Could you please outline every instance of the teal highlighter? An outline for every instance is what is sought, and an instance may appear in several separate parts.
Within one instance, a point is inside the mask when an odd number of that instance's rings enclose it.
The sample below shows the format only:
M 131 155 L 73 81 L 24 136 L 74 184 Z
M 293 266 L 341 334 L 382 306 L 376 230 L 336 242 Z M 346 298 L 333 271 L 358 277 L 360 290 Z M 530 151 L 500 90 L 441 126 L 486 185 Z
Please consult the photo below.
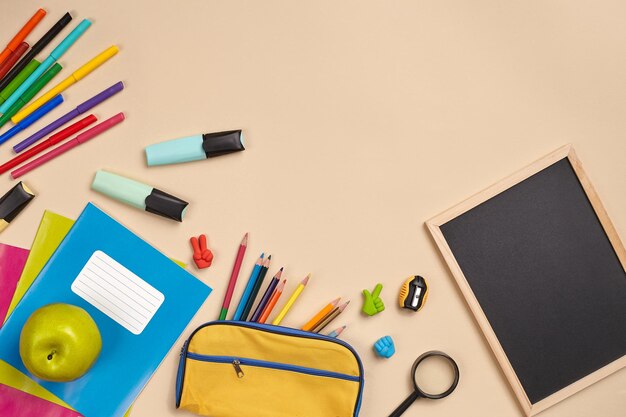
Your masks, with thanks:
M 84 19 L 50 54 L 13 93 L 0 107 L 0 113 L 4 113 L 8 111 L 13 104 L 21 97 L 32 84 L 65 53 L 92 24 L 91 20 Z

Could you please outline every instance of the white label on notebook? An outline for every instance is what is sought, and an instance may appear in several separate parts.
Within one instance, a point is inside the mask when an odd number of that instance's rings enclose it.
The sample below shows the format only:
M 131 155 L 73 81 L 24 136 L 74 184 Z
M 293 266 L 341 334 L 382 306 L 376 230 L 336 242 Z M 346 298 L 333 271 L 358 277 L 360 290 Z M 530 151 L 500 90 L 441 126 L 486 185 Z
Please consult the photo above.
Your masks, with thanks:
M 145 328 L 163 302 L 164 295 L 142 279 L 102 251 L 95 251 L 72 284 L 71 288 L 73 292 L 131 332 L 136 335 L 140 334 Z

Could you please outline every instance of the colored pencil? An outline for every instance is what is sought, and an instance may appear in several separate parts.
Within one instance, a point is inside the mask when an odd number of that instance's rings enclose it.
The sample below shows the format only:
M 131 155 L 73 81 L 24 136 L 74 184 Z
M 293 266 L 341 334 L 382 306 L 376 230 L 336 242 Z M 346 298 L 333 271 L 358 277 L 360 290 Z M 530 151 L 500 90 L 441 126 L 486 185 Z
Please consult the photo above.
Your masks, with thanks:
M 43 50 L 60 32 L 72 20 L 72 16 L 68 13 L 66 13 L 38 40 L 26 54 L 0 81 L 0 91 L 7 87 L 15 77 L 35 59 L 37 54 Z
M 18 155 L 0 166 L 0 175 L 15 167 L 25 161 L 71 136 L 79 132 L 88 126 L 96 122 L 97 118 L 92 114 L 88 116 L 62 130 L 51 136 L 46 140 Z
M 267 304 L 257 322 L 264 324 L 271 313 L 282 294 L 286 284 L 286 280 L 282 280 L 284 281 L 278 285 L 275 290 L 270 300 Z
M 43 155 L 38 158 L 11 172 L 11 177 L 15 179 L 27 173 L 53 159 L 90 140 L 120 123 L 125 119 L 124 113 L 119 113 L 78 135 L 74 138 Z
M 33 84 L 26 91 L 0 118 L 0 127 L 4 126 L 10 119 L 14 115 L 44 87 L 49 82 L 60 72 L 62 68 L 60 64 L 56 63 L 47 71 Z
M 219 317 L 219 320 L 225 320 L 232 297 L 234 289 L 240 270 L 244 256 L 246 251 L 248 240 L 248 233 L 246 233 L 243 238 L 240 244 L 235 261 L 229 282 Z
M 15 51 L 11 53 L 7 59 L 0 65 L 0 79 L 4 77 L 13 67 L 20 58 L 29 48 L 29 44 L 23 41 L 16 49 Z
M 21 122 L 15 125 L 10 129 L 1 135 L 0 136 L 0 144 L 4 143 L 43 117 L 51 111 L 58 106 L 63 103 L 64 100 L 62 95 L 59 94 L 51 100 L 31 114 Z
M 331 323 L 333 320 L 343 312 L 350 302 L 348 301 L 337 307 L 326 317 L 313 327 L 311 331 L 315 333 L 318 333 Z
M 251 293 L 255 283 L 258 277 L 263 266 L 264 258 L 264 253 L 262 253 L 252 269 L 251 273 L 245 288 L 232 319 L 236 321 L 240 320 L 248 299 Z
M 318 323 L 325 317 L 339 304 L 340 298 L 337 298 L 324 307 L 303 326 L 300 330 L 309 331 Z
M 251 311 L 254 304 L 255 300 L 262 285 L 269 268 L 271 261 L 272 256 L 270 254 L 264 262 L 258 277 L 255 282 L 254 286 L 245 306 L 240 318 L 241 321 L 246 321 Z
M 85 77 L 118 53 L 119 50 L 117 46 L 113 45 L 97 55 L 75 71 L 69 76 L 46 92 L 30 104 L 25 107 L 10 119 L 15 123 L 19 123 L 23 119 L 57 95 L 65 91 L 65 90 Z
M 348 326 L 344 325 L 332 331 L 328 334 L 329 337 L 338 338 Z
M 75 108 L 44 127 L 27 138 L 16 144 L 13 148 L 14 152 L 18 153 L 22 151 L 33 144 L 62 126 L 80 115 L 88 111 L 124 89 L 124 84 L 120 81 L 109 87 L 80 104 Z
M 277 285 L 280 280 L 283 270 L 282 266 L 281 268 L 277 273 L 272 279 L 269 284 L 264 294 L 256 308 L 250 320 L 252 322 L 257 322 L 263 311 L 263 310 L 267 305 Z
M 43 18 L 46 14 L 46 11 L 42 9 L 38 9 L 36 13 L 31 17 L 12 39 L 6 47 L 0 54 L 0 65 L 8 58 L 10 54 L 16 50 L 19 45 L 23 42 L 26 37 L 38 24 Z
M 41 64 L 24 81 L 6 100 L 0 107 L 0 113 L 5 113 L 24 93 L 36 80 L 58 60 L 63 56 L 66 52 L 91 25 L 91 21 L 85 19 L 64 38 Z
M 272 324 L 275 325 L 279 325 L 303 291 L 308 283 L 311 274 L 308 274 L 297 287 L 287 302 L 279 313 L 273 321 Z

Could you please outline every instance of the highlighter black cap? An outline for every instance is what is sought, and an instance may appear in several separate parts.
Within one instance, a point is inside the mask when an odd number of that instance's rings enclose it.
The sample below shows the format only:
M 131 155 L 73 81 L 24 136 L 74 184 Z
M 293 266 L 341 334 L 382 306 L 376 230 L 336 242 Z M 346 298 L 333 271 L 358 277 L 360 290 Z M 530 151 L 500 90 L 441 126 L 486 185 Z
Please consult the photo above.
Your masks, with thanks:
M 207 158 L 219 156 L 234 152 L 245 150 L 243 143 L 241 130 L 233 130 L 231 131 L 203 134 L 202 136 L 203 142 L 202 146 Z
M 0 199 L 0 219 L 10 223 L 24 208 L 36 196 L 21 182 L 16 185 L 3 196 Z
M 176 197 L 155 188 L 145 199 L 145 210 L 152 213 L 181 222 L 182 222 L 186 208 L 188 203 Z

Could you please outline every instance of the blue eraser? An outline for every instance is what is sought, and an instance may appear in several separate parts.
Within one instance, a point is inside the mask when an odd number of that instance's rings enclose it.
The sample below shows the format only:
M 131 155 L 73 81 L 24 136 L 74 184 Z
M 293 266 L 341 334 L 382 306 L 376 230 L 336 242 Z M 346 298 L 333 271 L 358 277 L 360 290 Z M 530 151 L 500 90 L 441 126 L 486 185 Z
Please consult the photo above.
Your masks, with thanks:
M 395 354 L 395 348 L 393 340 L 390 336 L 384 336 L 376 341 L 374 345 L 374 349 L 377 355 L 387 359 L 391 357 Z

